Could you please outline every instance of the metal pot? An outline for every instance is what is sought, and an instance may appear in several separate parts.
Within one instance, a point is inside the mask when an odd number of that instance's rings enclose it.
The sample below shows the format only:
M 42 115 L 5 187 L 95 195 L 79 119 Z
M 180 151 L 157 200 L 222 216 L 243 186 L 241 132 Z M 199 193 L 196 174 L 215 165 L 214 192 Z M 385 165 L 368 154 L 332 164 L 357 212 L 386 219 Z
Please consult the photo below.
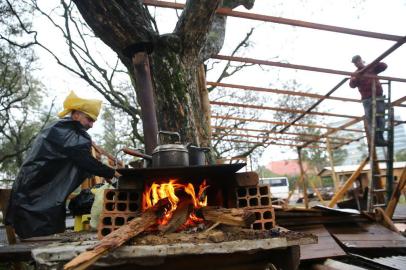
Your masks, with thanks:
M 206 165 L 206 153 L 210 151 L 210 148 L 206 147 L 199 147 L 191 145 L 189 147 L 188 145 L 189 157 L 189 165 Z
M 158 131 L 158 146 L 154 150 L 152 154 L 152 167 L 168 167 L 185 166 L 189 166 L 189 155 L 188 150 L 185 146 L 180 143 L 180 137 L 179 133 L 175 132 L 163 131 Z M 160 135 L 163 134 L 174 136 L 177 136 L 178 139 L 176 143 L 172 144 L 160 144 Z
M 165 134 L 173 136 L 176 135 L 178 139 L 177 143 L 171 144 L 165 144 L 159 145 L 153 150 L 152 156 L 144 154 L 135 150 L 127 148 L 122 149 L 124 153 L 143 158 L 143 159 L 147 160 L 148 168 L 152 162 L 152 167 L 166 167 L 189 166 L 189 154 L 187 149 L 184 145 L 180 144 L 180 136 L 178 132 L 158 131 L 158 143 L 160 143 L 160 135 Z

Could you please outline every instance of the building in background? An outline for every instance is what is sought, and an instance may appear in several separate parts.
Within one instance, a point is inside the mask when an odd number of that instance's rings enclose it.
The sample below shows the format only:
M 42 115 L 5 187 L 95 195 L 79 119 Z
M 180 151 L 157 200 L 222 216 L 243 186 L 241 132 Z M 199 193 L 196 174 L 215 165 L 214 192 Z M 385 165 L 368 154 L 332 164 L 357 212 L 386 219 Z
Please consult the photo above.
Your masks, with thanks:
M 300 169 L 299 165 L 298 160 L 283 160 L 279 161 L 272 161 L 270 162 L 266 165 L 266 169 L 278 175 L 295 176 L 301 175 L 300 174 Z M 303 166 L 304 171 L 307 171 L 308 167 L 306 163 L 304 161 Z
M 341 164 L 336 165 L 355 165 L 360 163 L 368 154 L 366 138 L 364 138 L 357 141 L 341 147 L 347 151 L 347 155 Z M 406 124 L 400 124 L 394 127 L 394 151 L 395 155 L 400 151 L 406 151 Z M 354 138 L 360 137 L 362 133 L 350 132 L 346 132 L 345 137 L 351 136 Z M 360 122 L 355 125 L 351 126 L 351 128 L 358 129 L 363 129 L 363 124 L 364 123 Z M 378 147 L 377 150 L 378 157 L 383 157 L 384 155 L 382 148 Z M 338 126 L 345 123 L 343 120 L 342 122 L 333 123 L 329 124 L 333 126 Z M 399 115 L 394 118 L 400 120 Z

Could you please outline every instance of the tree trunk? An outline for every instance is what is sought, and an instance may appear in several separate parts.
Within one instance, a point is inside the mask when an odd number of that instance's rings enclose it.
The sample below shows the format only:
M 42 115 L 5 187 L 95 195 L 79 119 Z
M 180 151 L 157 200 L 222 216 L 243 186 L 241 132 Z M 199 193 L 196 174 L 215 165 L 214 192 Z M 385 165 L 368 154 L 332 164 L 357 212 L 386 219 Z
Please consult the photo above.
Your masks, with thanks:
M 233 8 L 241 4 L 248 8 L 252 7 L 254 0 L 230 0 L 226 1 L 214 0 L 188 0 L 172 34 L 160 35 L 153 27 L 152 18 L 142 1 L 124 0 L 73 0 L 85 20 L 99 38 L 115 51 L 130 72 L 130 76 L 135 80 L 131 59 L 123 53 L 124 49 L 131 45 L 141 42 L 153 43 L 153 51 L 150 55 L 151 72 L 158 125 L 159 130 L 179 131 L 183 141 L 210 147 L 210 123 L 209 110 L 207 104 L 207 93 L 202 92 L 199 86 L 199 68 L 208 57 L 218 53 L 223 44 L 226 18 L 214 15 L 221 1 L 225 7 Z M 139 99 L 139 89 L 135 89 Z M 211 31 L 216 33 L 207 36 Z M 141 107 L 141 112 L 146 109 Z

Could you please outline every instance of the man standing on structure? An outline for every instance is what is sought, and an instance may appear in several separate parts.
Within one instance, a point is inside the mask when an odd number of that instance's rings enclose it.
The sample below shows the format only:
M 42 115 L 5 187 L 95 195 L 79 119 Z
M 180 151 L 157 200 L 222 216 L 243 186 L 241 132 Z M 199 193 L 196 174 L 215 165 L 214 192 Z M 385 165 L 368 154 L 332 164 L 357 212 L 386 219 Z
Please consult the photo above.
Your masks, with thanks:
M 64 101 L 64 110 L 57 115 L 63 118 L 40 131 L 25 160 L 14 183 L 6 216 L 6 225 L 12 225 L 19 236 L 23 238 L 48 235 L 63 232 L 65 229 L 66 199 L 85 179 L 93 175 L 101 176 L 108 179 L 120 175 L 115 170 L 103 164 L 91 155 L 91 137 L 87 132 L 93 125 L 100 111 L 101 101 L 92 99 L 83 99 L 76 96 L 72 91 Z
M 382 88 L 378 78 L 368 76 L 375 76 L 387 69 L 387 64 L 380 62 L 373 66 L 368 68 L 364 73 L 360 74 L 360 71 L 365 67 L 365 63 L 359 55 L 357 55 L 352 58 L 352 62 L 357 68 L 357 70 L 351 78 L 350 83 L 350 87 L 353 88 L 357 87 L 361 95 L 361 99 L 363 104 L 368 130 L 370 135 L 374 132 L 372 129 L 372 105 L 373 107 L 372 94 L 373 86 L 375 83 L 376 103 L 376 122 L 375 143 L 376 146 L 386 146 L 388 141 L 385 141 L 383 135 L 385 124 L 383 115 L 385 110 L 385 106 Z

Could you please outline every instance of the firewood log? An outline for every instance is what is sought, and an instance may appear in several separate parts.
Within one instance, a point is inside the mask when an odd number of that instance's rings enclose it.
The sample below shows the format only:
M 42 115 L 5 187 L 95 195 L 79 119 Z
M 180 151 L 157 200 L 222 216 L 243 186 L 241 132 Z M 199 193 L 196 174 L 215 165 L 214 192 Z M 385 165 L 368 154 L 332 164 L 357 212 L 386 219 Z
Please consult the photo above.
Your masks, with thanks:
M 182 225 L 186 222 L 189 216 L 193 209 L 193 203 L 191 199 L 185 199 L 187 200 L 183 200 L 179 203 L 170 220 L 167 224 L 159 227 L 159 230 L 165 233 L 170 233 L 174 232 Z
M 157 217 L 163 215 L 163 210 L 169 206 L 169 201 L 164 199 L 157 203 L 154 207 L 150 208 L 140 215 L 118 229 L 109 234 L 93 247 L 86 251 L 80 254 L 69 262 L 64 265 L 64 270 L 83 270 L 90 266 L 105 254 L 117 248 L 122 245 L 127 241 L 145 230 L 156 223 Z
M 227 225 L 244 227 L 248 227 L 255 222 L 255 213 L 248 211 L 244 209 L 231 208 L 225 209 L 227 208 L 211 207 L 202 207 L 199 211 L 205 220 L 214 222 L 215 223 L 219 223 Z

